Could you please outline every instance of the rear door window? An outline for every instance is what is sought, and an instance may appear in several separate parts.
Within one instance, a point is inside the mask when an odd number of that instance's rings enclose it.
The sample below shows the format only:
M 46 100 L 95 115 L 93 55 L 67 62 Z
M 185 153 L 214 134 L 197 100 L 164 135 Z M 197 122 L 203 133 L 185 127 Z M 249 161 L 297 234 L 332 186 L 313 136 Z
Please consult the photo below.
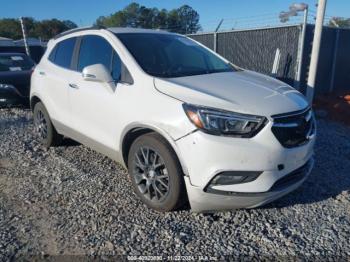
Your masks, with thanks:
M 71 63 L 75 45 L 76 41 L 76 40 L 75 36 L 74 38 L 70 38 L 62 41 L 57 44 L 49 56 L 49 60 L 53 62 L 55 64 L 64 68 L 70 69 L 71 67 Z

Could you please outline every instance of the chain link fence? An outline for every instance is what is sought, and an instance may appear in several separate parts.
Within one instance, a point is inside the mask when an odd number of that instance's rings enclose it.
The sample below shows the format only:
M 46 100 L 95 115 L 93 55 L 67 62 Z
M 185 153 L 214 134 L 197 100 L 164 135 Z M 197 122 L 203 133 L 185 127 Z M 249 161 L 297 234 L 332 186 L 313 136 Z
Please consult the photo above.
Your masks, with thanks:
M 271 75 L 275 58 L 276 50 L 280 50 L 280 58 L 277 71 L 275 77 L 297 88 L 304 93 L 306 89 L 314 29 L 314 25 L 307 25 L 305 40 L 301 39 L 302 25 L 289 25 L 276 27 L 229 31 L 213 33 L 205 33 L 188 35 L 193 39 L 201 43 L 220 54 L 231 62 L 243 68 Z M 350 30 L 324 27 L 316 83 L 316 93 L 325 93 L 350 90 L 350 68 L 348 65 L 350 61 Z M 296 78 L 300 62 L 301 77 L 300 81 Z M 300 59 L 300 53 L 302 45 L 304 48 L 304 55 Z M 301 41 L 305 41 L 303 45 Z

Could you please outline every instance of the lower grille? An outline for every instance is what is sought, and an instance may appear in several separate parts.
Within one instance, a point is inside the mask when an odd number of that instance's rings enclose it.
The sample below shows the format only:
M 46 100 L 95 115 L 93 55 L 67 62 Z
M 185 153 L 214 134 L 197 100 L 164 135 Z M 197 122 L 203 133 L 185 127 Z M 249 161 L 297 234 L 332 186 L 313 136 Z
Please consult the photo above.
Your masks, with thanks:
M 310 161 L 305 164 L 305 165 L 301 167 L 289 174 L 288 174 L 275 182 L 269 191 L 276 191 L 281 190 L 287 187 L 300 181 L 306 176 L 310 169 L 311 163 Z
M 272 131 L 275 136 L 282 145 L 283 146 L 289 148 L 299 146 L 307 143 L 310 138 L 314 135 L 315 131 L 315 122 L 312 111 L 309 107 L 308 109 L 302 111 L 291 113 L 272 116 L 274 123 L 272 127 Z

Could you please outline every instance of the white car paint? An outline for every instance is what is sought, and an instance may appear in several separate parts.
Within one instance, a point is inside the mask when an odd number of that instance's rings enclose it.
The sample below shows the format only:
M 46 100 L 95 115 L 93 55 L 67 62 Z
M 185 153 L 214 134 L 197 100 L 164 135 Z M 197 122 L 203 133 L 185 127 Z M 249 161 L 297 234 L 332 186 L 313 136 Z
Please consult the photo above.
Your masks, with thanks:
M 280 113 L 285 113 L 299 110 L 308 106 L 307 102 L 299 92 L 280 81 L 270 77 L 250 71 L 238 71 L 232 74 L 222 73 L 201 75 L 169 79 L 155 79 L 155 84 L 157 89 L 162 92 L 186 102 L 215 108 L 219 108 L 231 111 L 243 113 L 268 116 L 276 114 L 276 107 Z
M 192 209 L 197 211 L 243 207 L 254 207 L 271 201 L 293 190 L 305 180 L 301 181 L 280 192 L 269 193 L 264 196 L 257 195 L 268 191 L 277 180 L 303 165 L 313 157 L 314 135 L 307 144 L 293 148 L 286 148 L 281 145 L 271 131 L 273 120 L 272 115 L 302 110 L 308 107 L 308 103 L 300 93 L 282 82 L 267 76 L 248 71 L 239 71 L 231 73 L 221 73 L 164 79 L 151 76 L 144 72 L 129 52 L 113 33 L 122 32 L 149 32 L 162 34 L 166 32 L 137 29 L 103 29 L 101 30 L 87 30 L 71 33 L 49 42 L 47 51 L 33 73 L 31 83 L 31 98 L 38 97 L 46 107 L 57 131 L 99 151 L 124 165 L 122 143 L 125 136 L 130 129 L 147 127 L 161 134 L 174 149 L 180 161 L 185 177 L 186 187 Z M 100 35 L 110 43 L 130 72 L 134 80 L 133 84 L 118 83 L 112 88 L 104 83 L 85 80 L 82 73 L 62 68 L 50 62 L 48 56 L 56 43 L 65 39 L 85 35 Z M 241 138 L 210 135 L 198 130 L 188 119 L 182 106 L 183 102 L 241 113 L 264 116 L 270 122 L 253 138 Z M 229 192 L 258 194 L 255 196 L 216 195 L 204 192 L 206 185 L 216 174 L 226 170 L 248 170 L 263 171 L 262 175 L 255 181 L 236 185 L 216 186 L 215 189 Z M 280 163 L 286 167 L 281 172 L 277 168 Z M 71 84 L 79 88 L 70 88 Z

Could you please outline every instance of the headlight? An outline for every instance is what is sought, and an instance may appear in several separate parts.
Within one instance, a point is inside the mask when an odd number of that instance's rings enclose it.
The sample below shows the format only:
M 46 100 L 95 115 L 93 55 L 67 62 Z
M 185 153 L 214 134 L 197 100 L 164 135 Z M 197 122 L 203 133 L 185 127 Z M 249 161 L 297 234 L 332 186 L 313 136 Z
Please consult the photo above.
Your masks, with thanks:
M 12 89 L 15 87 L 13 85 L 7 84 L 1 84 L 0 82 L 0 89 Z
M 245 137 L 249 138 L 254 136 L 258 132 L 262 129 L 266 122 L 266 118 L 265 117 L 250 115 L 241 114 L 222 110 L 198 106 L 187 104 L 183 104 L 183 107 L 187 116 L 194 125 L 203 131 L 211 134 L 218 135 L 225 135 L 230 136 Z

